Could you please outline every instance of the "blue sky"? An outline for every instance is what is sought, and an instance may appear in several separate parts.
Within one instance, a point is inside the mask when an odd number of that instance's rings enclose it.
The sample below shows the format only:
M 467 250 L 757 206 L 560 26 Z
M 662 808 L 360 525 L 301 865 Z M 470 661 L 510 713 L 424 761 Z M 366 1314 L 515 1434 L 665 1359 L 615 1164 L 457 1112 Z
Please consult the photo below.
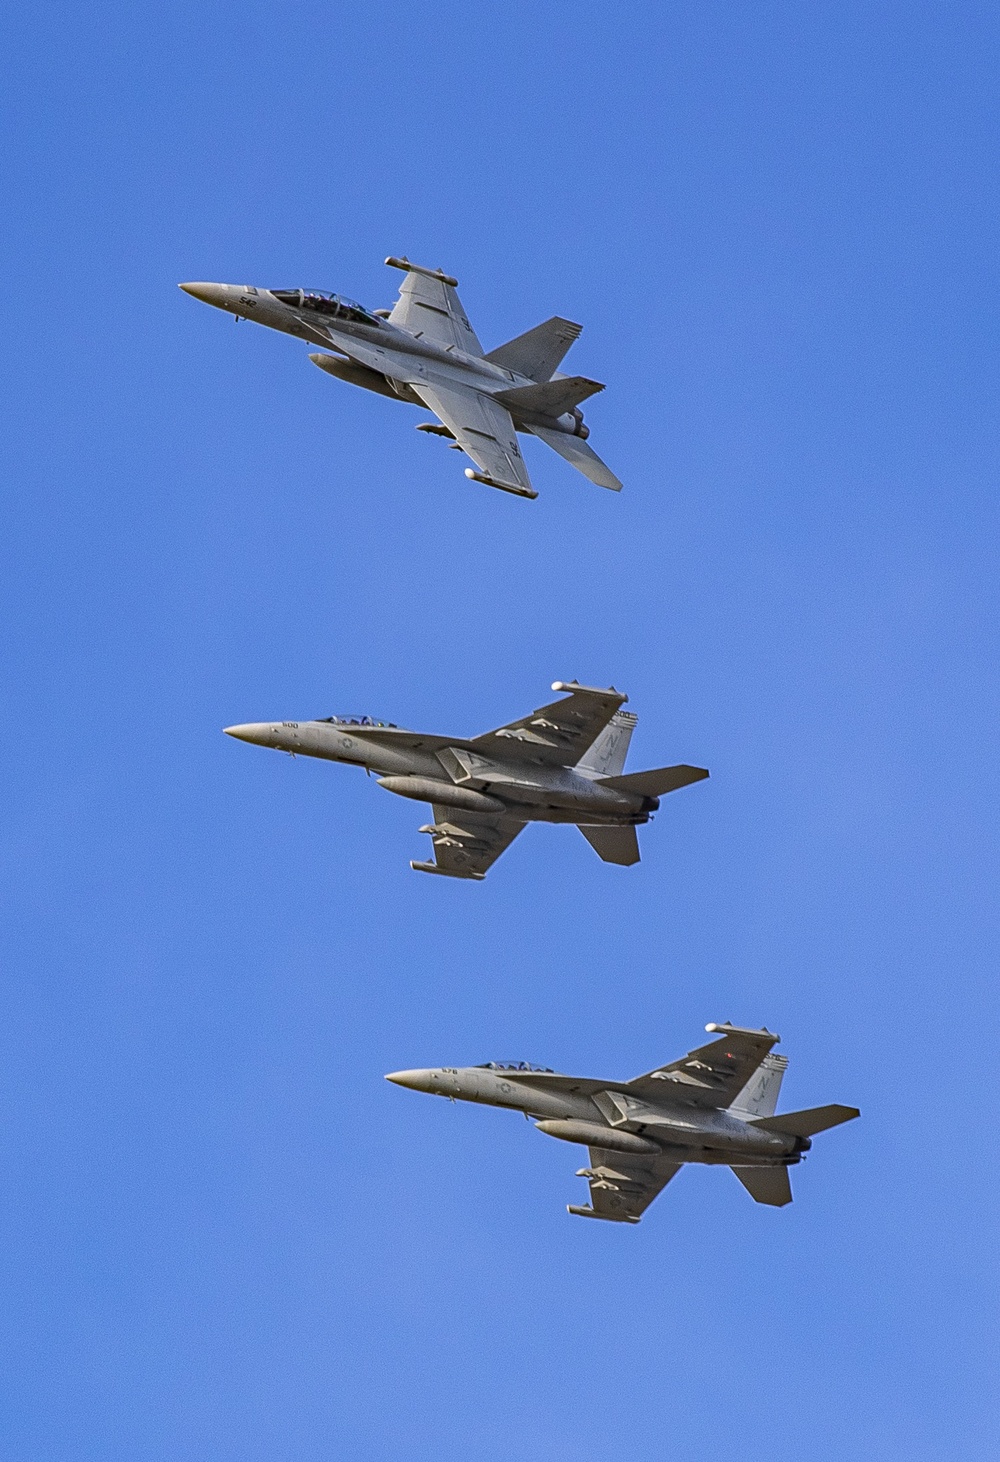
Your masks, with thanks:
M 990 1111 L 997 1026 L 997 10 L 983 3 L 564 4 L 44 6 L 28 2 L 4 20 L 5 518 L 0 574 L 5 740 L 0 1111 L 3 1121 L 0 1451 L 11 1459 L 266 1462 L 513 1453 L 525 1462 L 748 1450 L 781 1462 L 951 1459 L 995 1450 L 997 1156 Z M 574 829 L 531 827 L 480 886 L 413 875 L 424 813 L 349 770 L 262 752 L 219 734 L 231 722 L 360 710 L 421 729 L 476 733 L 544 702 L 553 678 L 622 686 L 640 717 L 630 764 L 704 763 L 713 779 L 665 801 L 633 870 L 603 866 Z M 593 443 L 627 484 L 620 497 L 595 489 L 539 444 L 525 446 L 539 501 L 526 504 L 465 481 L 458 457 L 413 431 L 419 414 L 323 377 L 300 344 L 214 313 L 175 289 L 187 278 L 326 287 L 385 307 L 401 279 L 380 260 L 397 252 L 452 271 L 487 348 L 558 312 L 585 324 L 568 364 L 609 384 L 587 408 Z M 726 1018 L 782 1032 L 786 1106 L 857 1103 L 863 1120 L 817 1140 L 786 1211 L 758 1208 L 728 1172 L 687 1169 L 635 1230 L 574 1221 L 579 1155 L 508 1114 L 430 1101 L 382 1082 L 397 1067 L 522 1057 L 573 1072 L 627 1076 L 679 1055 Z

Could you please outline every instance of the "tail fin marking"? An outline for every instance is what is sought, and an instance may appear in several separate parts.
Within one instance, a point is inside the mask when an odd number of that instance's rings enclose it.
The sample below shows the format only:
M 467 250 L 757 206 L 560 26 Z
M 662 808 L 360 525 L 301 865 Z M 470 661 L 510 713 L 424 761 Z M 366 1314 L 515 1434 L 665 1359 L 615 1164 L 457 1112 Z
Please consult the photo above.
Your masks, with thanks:
M 788 1065 L 787 1057 L 772 1053 L 767 1055 L 745 1086 L 733 1101 L 730 1109 L 756 1118 L 769 1118 L 774 1114 L 784 1073 Z
M 597 773 L 601 778 L 618 775 L 623 771 L 632 734 L 637 723 L 637 715 L 619 709 L 590 746 L 577 765 L 577 769 Z

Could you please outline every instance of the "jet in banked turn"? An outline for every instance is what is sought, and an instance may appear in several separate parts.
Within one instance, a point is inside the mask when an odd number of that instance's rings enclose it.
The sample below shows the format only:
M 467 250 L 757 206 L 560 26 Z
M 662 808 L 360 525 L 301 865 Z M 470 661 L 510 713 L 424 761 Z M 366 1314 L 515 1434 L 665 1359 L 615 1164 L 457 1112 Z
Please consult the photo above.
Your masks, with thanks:
M 569 695 L 504 726 L 471 739 L 416 733 L 368 717 L 335 716 L 317 720 L 255 723 L 227 727 L 226 734 L 247 742 L 288 752 L 358 765 L 378 774 L 378 784 L 392 793 L 432 804 L 434 821 L 420 829 L 432 837 L 435 862 L 412 861 L 412 869 L 480 881 L 492 864 L 530 821 L 576 824 L 603 861 L 630 866 L 640 860 L 636 826 L 647 822 L 664 794 L 709 776 L 706 770 L 684 764 L 623 775 L 628 746 L 637 717 L 620 709 L 628 698 L 615 690 L 584 687 L 575 682 L 554 682 L 552 689 Z
M 562 375 L 557 368 L 582 327 L 557 316 L 485 354 L 456 292 L 457 281 L 449 275 L 390 256 L 385 263 L 406 272 L 398 300 L 391 310 L 370 311 L 342 296 L 319 290 L 275 289 L 201 282 L 181 283 L 180 289 L 239 318 L 248 318 L 321 347 L 310 359 L 332 376 L 394 399 L 428 407 L 439 420 L 418 426 L 418 430 L 444 437 L 476 463 L 465 476 L 522 497 L 536 498 L 518 445 L 517 432 L 534 434 L 597 485 L 617 491 L 623 485 L 589 446 L 580 403 L 605 388 L 589 378 Z
M 686 1162 L 729 1166 L 757 1203 L 780 1207 L 792 1201 L 788 1168 L 801 1160 L 815 1134 L 861 1115 L 855 1107 L 831 1105 L 775 1115 L 777 1098 L 787 1060 L 771 1052 L 780 1037 L 766 1030 L 743 1029 L 727 1024 L 708 1024 L 705 1029 L 719 1038 L 676 1061 L 629 1081 L 619 1082 L 565 1076 L 525 1063 L 490 1063 L 473 1067 L 398 1071 L 385 1078 L 398 1085 L 447 1097 L 522 1111 L 544 1134 L 589 1147 L 590 1163 L 576 1174 L 589 1180 L 591 1206 L 567 1205 L 570 1214 L 637 1224 L 643 1212 Z

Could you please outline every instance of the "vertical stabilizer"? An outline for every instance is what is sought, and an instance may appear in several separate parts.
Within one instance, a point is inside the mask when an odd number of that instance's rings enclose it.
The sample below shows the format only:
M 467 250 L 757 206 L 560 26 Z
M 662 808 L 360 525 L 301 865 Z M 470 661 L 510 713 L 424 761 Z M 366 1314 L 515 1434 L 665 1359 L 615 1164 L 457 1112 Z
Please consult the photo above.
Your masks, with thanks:
M 537 382 L 546 382 L 550 380 L 570 347 L 580 334 L 582 327 L 561 317 L 553 317 L 542 324 L 487 353 L 485 359 L 508 370 L 516 372 Z
M 579 770 L 594 773 L 602 777 L 619 775 L 624 767 L 632 733 L 637 723 L 637 715 L 620 709 L 591 745 L 577 765 Z
M 767 1055 L 731 1105 L 731 1109 L 757 1117 L 769 1117 L 774 1114 L 784 1073 L 788 1065 L 787 1057 L 771 1053 Z

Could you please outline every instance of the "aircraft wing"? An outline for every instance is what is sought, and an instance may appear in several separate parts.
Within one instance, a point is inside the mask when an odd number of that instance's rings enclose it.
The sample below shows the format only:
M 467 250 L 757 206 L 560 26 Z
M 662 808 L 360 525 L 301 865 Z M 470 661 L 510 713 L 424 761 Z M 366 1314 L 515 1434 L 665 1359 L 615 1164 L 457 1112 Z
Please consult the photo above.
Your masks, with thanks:
M 575 766 L 628 698 L 614 689 L 598 689 L 557 681 L 552 688 L 571 692 L 566 698 L 538 709 L 514 722 L 474 738 L 470 744 L 481 750 L 493 749 L 506 759 L 518 759 L 553 766 Z
M 595 1147 L 590 1147 L 590 1168 L 579 1170 L 578 1176 L 588 1177 L 592 1204 L 590 1210 L 570 1205 L 570 1213 L 615 1221 L 637 1222 L 645 1210 L 677 1173 L 681 1165 L 659 1157 L 641 1158 Z
M 433 840 L 434 863 L 413 861 L 410 866 L 416 870 L 481 881 L 487 871 L 524 828 L 525 823 L 501 814 L 493 817 L 470 813 L 453 807 L 433 805 L 434 823 L 421 828 L 422 832 L 430 834 Z
M 453 283 L 437 271 L 408 268 L 401 287 L 399 298 L 389 316 L 390 323 L 400 327 L 419 338 L 426 338 L 445 347 L 456 347 L 468 355 L 483 357 L 482 347 L 470 324 Z M 395 267 L 407 268 L 408 260 L 391 261 Z
M 679 1060 L 628 1082 L 627 1089 L 646 1100 L 680 1099 L 710 1109 L 727 1109 L 746 1085 L 779 1038 L 768 1031 L 749 1031 L 732 1027 L 710 1026 L 710 1030 L 724 1030 L 725 1034 L 719 1039 L 692 1051 Z
M 488 479 L 490 483 L 523 496 L 536 497 L 521 454 L 511 416 L 505 407 L 480 391 L 410 379 L 411 388 L 454 435 L 458 443 Z

